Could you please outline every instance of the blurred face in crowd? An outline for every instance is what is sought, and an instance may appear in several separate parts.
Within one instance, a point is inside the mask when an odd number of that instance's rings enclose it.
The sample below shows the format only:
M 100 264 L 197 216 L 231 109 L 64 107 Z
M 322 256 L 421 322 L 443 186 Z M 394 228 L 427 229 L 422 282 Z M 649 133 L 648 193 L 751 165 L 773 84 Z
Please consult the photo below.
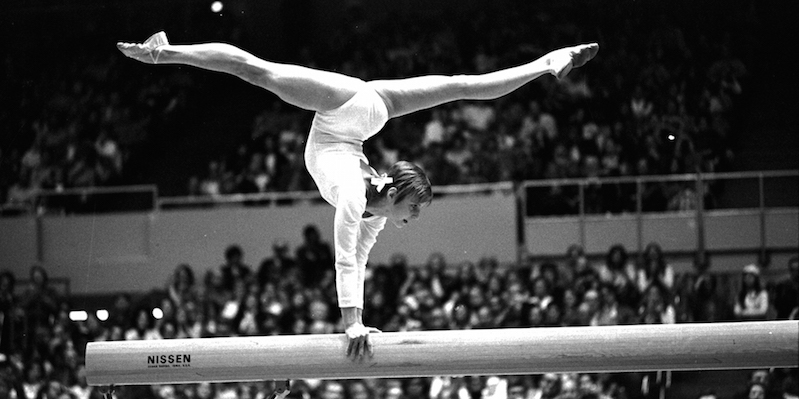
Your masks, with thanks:
M 543 324 L 543 312 L 538 306 L 534 306 L 530 308 L 528 316 L 529 320 L 529 324 L 535 326 L 539 326 Z
M 583 393 L 588 394 L 598 392 L 598 388 L 596 383 L 593 380 L 590 375 L 586 374 L 582 374 L 579 379 L 579 390 Z
M 39 267 L 34 267 L 31 271 L 30 275 L 32 282 L 35 286 L 40 287 L 44 286 L 46 281 L 46 275 L 43 269 Z
M 344 390 L 342 385 L 336 382 L 331 381 L 326 384 L 324 389 L 322 393 L 322 399 L 344 399 Z
M 520 385 L 515 385 L 517 386 L 513 386 L 508 389 L 508 399 L 524 399 L 525 397 L 525 391 L 524 387 Z
M 574 398 L 574 399 L 578 398 L 578 393 L 577 382 L 570 378 L 563 381 L 561 387 L 559 398 L 567 399 L 570 398 Z
M 744 286 L 748 288 L 752 288 L 754 287 L 758 277 L 751 273 L 744 273 L 743 278 L 744 282 Z
M 423 381 L 419 378 L 415 378 L 410 380 L 407 386 L 407 395 L 411 398 L 422 398 L 426 396 Z
M 616 293 L 613 288 L 609 287 L 603 287 L 602 290 L 602 296 L 604 301 L 606 305 L 607 306 L 616 304 Z
M 563 303 L 565 308 L 569 308 L 569 309 L 573 308 L 577 306 L 577 300 L 578 302 L 576 295 L 574 291 L 570 289 L 568 289 L 563 292 Z
M 438 307 L 431 310 L 430 316 L 430 322 L 429 329 L 436 330 L 441 330 L 446 329 L 447 325 L 446 314 L 442 308 Z
M 479 308 L 484 302 L 484 297 L 483 293 L 481 289 L 478 285 L 474 285 L 469 291 L 469 304 L 474 308 Z
M 329 310 L 328 305 L 321 301 L 315 300 L 310 305 L 309 309 L 312 320 L 319 321 L 327 320 L 329 314 Z
M 587 306 L 587 310 L 592 313 L 596 312 L 599 308 L 599 294 L 594 290 L 590 290 L 585 293 L 584 302 Z
M 211 383 L 204 382 L 199 384 L 196 388 L 196 397 L 199 399 L 209 399 L 213 397 L 213 392 Z
M 750 387 L 748 398 L 749 399 L 765 399 L 765 390 L 763 386 L 759 384 L 755 384 Z
M 799 258 L 792 258 L 789 262 L 788 267 L 790 276 L 792 281 L 799 283 Z
M 761 384 L 765 384 L 767 380 L 769 375 L 768 370 L 757 370 L 752 373 L 750 382 L 753 383 Z
M 555 304 L 550 304 L 546 309 L 544 317 L 546 325 L 550 325 L 552 326 L 556 325 L 560 323 L 561 316 L 561 312 L 559 307 Z
M 149 317 L 146 310 L 142 310 L 137 313 L 137 317 L 136 324 L 138 329 L 143 330 L 147 328 L 148 328 L 149 321 Z
M 401 399 L 402 397 L 402 389 L 399 387 L 394 386 L 396 387 L 391 387 L 387 389 L 385 396 L 386 399 Z
M 559 382 L 559 378 L 557 374 L 550 373 L 544 375 L 541 381 L 540 386 L 543 395 L 547 397 L 551 397 L 558 394 L 560 386 Z
M 534 282 L 533 291 L 535 297 L 542 298 L 548 296 L 548 289 L 546 281 L 543 279 L 538 279 Z
M 41 366 L 37 363 L 33 363 L 29 368 L 26 377 L 27 382 L 31 383 L 33 382 L 37 382 L 41 377 L 42 373 Z
M 350 399 L 369 399 L 370 397 L 369 392 L 364 384 L 360 382 L 354 382 L 350 387 Z

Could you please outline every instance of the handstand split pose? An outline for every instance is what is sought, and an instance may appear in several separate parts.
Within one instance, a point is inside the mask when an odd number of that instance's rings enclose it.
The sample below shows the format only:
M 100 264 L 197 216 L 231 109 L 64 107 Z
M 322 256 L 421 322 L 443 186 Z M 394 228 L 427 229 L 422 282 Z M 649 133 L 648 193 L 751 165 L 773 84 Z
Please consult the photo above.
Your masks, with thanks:
M 399 228 L 419 217 L 421 208 L 430 204 L 433 196 L 430 182 L 421 168 L 409 162 L 401 161 L 393 165 L 387 173 L 380 175 L 370 167 L 362 149 L 363 142 L 378 133 L 389 119 L 457 100 L 489 100 L 501 97 L 547 73 L 562 78 L 573 68 L 582 66 L 597 54 L 599 46 L 595 43 L 559 49 L 526 64 L 481 75 L 425 76 L 391 80 L 366 81 L 345 75 L 299 66 L 266 61 L 232 45 L 220 43 L 171 45 L 164 32 L 159 32 L 140 44 L 118 42 L 117 47 L 128 57 L 150 64 L 182 64 L 231 74 L 271 92 L 289 104 L 315 112 L 305 150 L 306 165 L 323 198 L 336 208 L 334 223 L 335 264 L 337 295 L 349 342 L 346 354 L 354 360 L 373 353 L 368 333 L 380 330 L 364 326 L 362 320 L 365 268 L 369 253 L 387 220 Z

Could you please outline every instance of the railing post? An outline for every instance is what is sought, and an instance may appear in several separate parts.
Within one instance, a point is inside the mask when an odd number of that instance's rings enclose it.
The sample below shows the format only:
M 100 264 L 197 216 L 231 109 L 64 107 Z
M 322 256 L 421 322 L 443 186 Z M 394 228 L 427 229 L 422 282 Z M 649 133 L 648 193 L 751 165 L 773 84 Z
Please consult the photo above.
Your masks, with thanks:
M 704 186 L 701 172 L 696 172 L 696 193 L 697 197 L 696 206 L 696 218 L 697 240 L 697 252 L 700 259 L 704 259 L 705 255 L 705 240 L 704 217 Z
M 641 177 L 636 177 L 636 217 L 637 239 L 637 248 L 639 256 L 643 250 L 643 229 L 642 206 L 643 184 Z
M 158 187 L 157 185 L 153 185 L 152 193 L 153 197 L 153 201 L 152 208 L 153 206 L 153 211 L 160 211 L 160 206 L 159 208 L 160 203 L 159 198 L 159 192 Z
M 763 172 L 758 172 L 759 206 L 759 214 L 760 230 L 759 228 L 760 237 L 759 262 L 761 267 L 765 267 L 768 266 L 768 260 L 766 246 L 766 224 L 765 201 L 764 178 Z
M 525 185 L 517 181 L 513 181 L 513 190 L 515 198 L 516 210 L 516 219 L 517 227 L 516 231 L 517 235 L 517 257 L 517 265 L 522 265 L 523 255 L 527 253 L 526 242 L 526 227 L 525 223 L 526 217 L 526 189 Z
M 585 181 L 580 181 L 578 185 L 579 201 L 579 224 L 580 244 L 582 248 L 586 248 L 586 244 L 585 209 L 585 195 L 584 191 Z

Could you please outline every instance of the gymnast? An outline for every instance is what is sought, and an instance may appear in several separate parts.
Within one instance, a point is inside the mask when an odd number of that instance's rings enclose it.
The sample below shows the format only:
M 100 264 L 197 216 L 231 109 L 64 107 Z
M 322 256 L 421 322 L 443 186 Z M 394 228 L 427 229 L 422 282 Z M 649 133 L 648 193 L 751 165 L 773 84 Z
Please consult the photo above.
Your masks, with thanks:
M 400 228 L 419 217 L 421 209 L 431 203 L 433 196 L 430 182 L 420 166 L 404 161 L 398 162 L 382 175 L 371 168 L 362 148 L 363 142 L 377 134 L 390 119 L 458 100 L 489 100 L 501 97 L 545 74 L 551 74 L 561 79 L 573 68 L 582 66 L 597 54 L 599 46 L 594 43 L 559 49 L 523 65 L 479 75 L 425 76 L 401 79 L 366 81 L 337 73 L 263 60 L 233 45 L 218 43 L 175 45 L 169 43 L 164 32 L 158 32 L 142 43 L 118 43 L 117 47 L 126 56 L 148 64 L 181 64 L 231 74 L 273 93 L 287 103 L 315 113 L 304 153 L 307 168 L 324 199 L 336 208 L 334 220 L 334 239 L 337 297 L 348 339 L 346 356 L 355 361 L 374 354 L 369 334 L 380 330 L 364 326 L 362 316 L 364 298 L 364 274 L 369 252 L 387 221 Z

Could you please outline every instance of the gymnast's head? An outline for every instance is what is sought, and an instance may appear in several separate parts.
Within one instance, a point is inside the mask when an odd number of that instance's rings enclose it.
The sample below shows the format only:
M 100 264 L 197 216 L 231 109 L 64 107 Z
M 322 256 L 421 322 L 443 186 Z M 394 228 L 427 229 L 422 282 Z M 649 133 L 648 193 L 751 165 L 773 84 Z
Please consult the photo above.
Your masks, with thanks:
M 387 180 L 382 186 L 379 180 L 370 185 L 367 195 L 367 207 L 379 211 L 373 213 L 386 217 L 400 229 L 411 221 L 419 218 L 422 207 L 428 206 L 432 201 L 433 197 L 431 183 L 423 169 L 417 165 L 406 161 L 398 161 L 386 173 Z

